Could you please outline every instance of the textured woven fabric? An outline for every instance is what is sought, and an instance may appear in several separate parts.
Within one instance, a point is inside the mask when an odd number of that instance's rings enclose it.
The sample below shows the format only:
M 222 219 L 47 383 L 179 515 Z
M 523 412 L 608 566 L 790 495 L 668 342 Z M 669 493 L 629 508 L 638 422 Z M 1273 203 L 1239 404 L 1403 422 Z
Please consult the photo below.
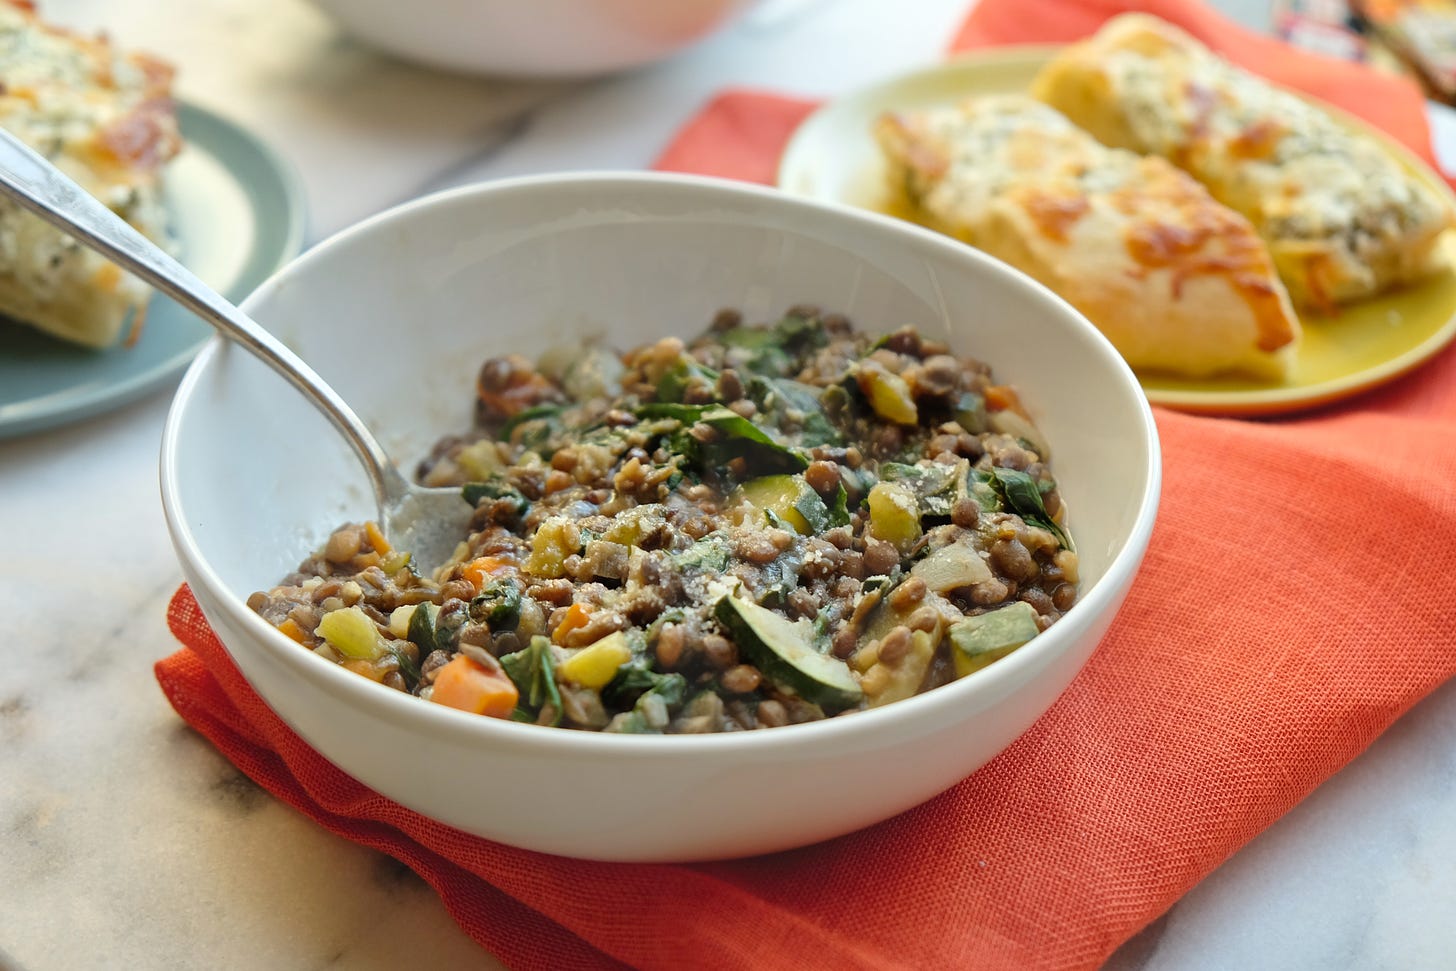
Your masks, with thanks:
M 1456 671 L 1456 575 L 1446 567 L 1456 536 L 1456 356 L 1448 352 L 1422 370 L 1376 393 L 1300 419 L 1254 423 L 1157 413 L 1166 464 L 1163 502 L 1145 566 L 1111 632 L 1073 685 L 1035 727 L 985 768 L 942 796 L 879 826 L 807 849 L 749 860 L 693 866 L 627 866 L 570 861 L 503 847 L 422 819 L 346 777 L 300 741 L 249 689 L 211 633 L 185 587 L 174 599 L 168 619 L 183 648 L 157 665 L 158 680 L 178 712 L 260 785 L 332 831 L 400 858 L 432 884 L 466 932 L 514 967 L 919 968 L 1089 969 L 1364 748 L 1400 714 Z M 1163 0 L 1140 5 L 1181 23 L 1236 59 L 1341 104 L 1429 155 L 1419 96 L 1401 83 L 1290 51 L 1240 31 L 1198 5 Z M 719 97 L 672 143 L 661 166 L 767 181 L 783 142 L 810 106 L 800 101 L 742 92 Z M 958 45 L 1068 39 L 1086 33 L 1124 4 L 1062 0 L 985 0 L 964 27 Z

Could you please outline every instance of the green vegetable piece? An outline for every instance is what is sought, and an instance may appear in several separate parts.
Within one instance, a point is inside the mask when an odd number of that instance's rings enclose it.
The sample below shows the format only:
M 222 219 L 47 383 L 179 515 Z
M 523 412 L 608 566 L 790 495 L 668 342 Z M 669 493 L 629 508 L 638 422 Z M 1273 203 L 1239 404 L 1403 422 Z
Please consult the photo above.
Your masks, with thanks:
M 1025 473 L 1015 470 L 996 467 L 990 470 L 994 478 L 993 486 L 998 487 L 1009 508 L 1017 513 L 1027 524 L 1043 528 L 1055 535 L 1062 546 L 1068 549 L 1074 548 L 1069 537 L 1058 524 L 1054 522 L 1046 510 L 1036 480 Z
M 828 518 L 828 524 L 830 528 L 845 526 L 850 524 L 851 518 L 848 506 L 848 492 L 841 479 L 830 502 L 826 503 Z
M 544 708 L 550 705 L 553 715 L 547 723 L 554 726 L 560 724 L 562 705 L 556 682 L 549 640 L 545 636 L 533 636 L 527 648 L 502 657 L 499 662 L 519 691 L 518 707 L 512 716 L 513 720 L 537 723 Z
M 565 407 L 558 405 L 539 405 L 524 410 L 508 419 L 497 432 L 498 440 L 511 442 L 533 450 L 539 448 L 562 431 L 560 417 Z
M 954 410 L 954 419 L 967 433 L 978 434 L 988 431 L 990 426 L 984 397 L 974 392 L 965 392 L 959 397 Z
M 953 658 L 958 676 L 964 676 L 978 670 L 1007 655 L 1039 634 L 1035 609 L 1025 602 L 1018 601 L 984 614 L 964 618 L 951 626 L 949 636 L 954 647 Z
M 439 605 L 427 601 L 419 604 L 411 616 L 407 631 L 407 638 L 418 647 L 422 657 L 436 650 L 450 650 L 452 645 L 448 643 L 440 643 L 440 632 L 437 625 L 440 611 Z
M 718 379 L 718 372 L 700 364 L 685 354 L 662 374 L 656 386 L 656 397 L 658 402 L 673 403 L 681 403 L 688 387 L 697 379 L 712 387 Z
M 720 573 L 727 568 L 730 556 L 727 540 L 720 534 L 715 533 L 703 537 L 685 550 L 672 555 L 672 560 L 677 569 L 685 571 L 712 573 Z
M 916 498 L 921 517 L 948 519 L 968 464 L 963 461 L 961 465 L 948 465 L 930 462 L 915 465 L 887 462 L 880 464 L 879 473 L 882 481 L 897 482 L 909 488 Z
M 799 475 L 775 475 L 757 478 L 744 483 L 740 488 L 741 495 L 755 507 L 777 517 L 802 535 L 818 535 L 830 527 L 830 511 L 818 493 Z
M 821 401 L 819 389 L 787 378 L 777 379 L 756 375 L 747 382 L 747 394 L 758 408 L 760 418 L 770 422 L 782 432 L 796 431 L 805 446 L 842 444 L 843 438 L 839 430 L 829 418 Z
M 652 671 L 646 658 L 637 658 L 620 668 L 616 676 L 602 691 L 603 700 L 615 707 L 626 707 L 629 703 L 635 706 L 645 693 L 655 693 L 670 707 L 681 703 L 687 691 L 687 679 L 682 675 L 674 672 L 660 673 Z
M 803 630 L 780 614 L 730 594 L 719 600 L 715 607 L 715 616 L 746 656 L 772 681 L 827 709 L 843 709 L 858 705 L 864 698 L 856 677 L 844 662 L 815 648 L 806 637 Z
M 496 477 L 485 481 L 466 483 L 462 488 L 462 498 L 472 506 L 478 506 L 482 499 L 509 500 L 515 505 L 514 515 L 518 517 L 523 516 L 530 509 L 530 503 L 522 494 L 507 483 L 504 478 Z
M 684 433 L 669 437 L 670 448 L 699 467 L 721 467 L 734 458 L 742 457 L 755 472 L 798 472 L 808 468 L 808 460 L 802 455 L 781 444 L 756 425 L 722 405 L 690 405 L 663 403 L 651 403 L 637 407 L 637 416 L 644 419 L 672 418 L 684 425 Z M 702 444 L 685 432 L 688 427 L 703 423 L 718 432 L 717 440 Z
M 354 659 L 372 660 L 378 658 L 384 651 L 383 640 L 374 622 L 358 605 L 329 611 L 323 615 L 316 632 L 340 653 Z
M 519 620 L 521 605 L 521 587 L 513 577 L 489 582 L 470 603 L 470 614 L 473 619 L 485 621 L 493 632 L 514 630 Z
M 421 673 L 418 663 L 400 648 L 397 641 L 391 641 L 386 644 L 391 653 L 395 656 L 401 673 L 405 680 L 407 689 L 412 692 L 421 678 Z
M 976 501 L 982 512 L 998 512 L 1004 508 L 1002 495 L 996 484 L 996 477 L 990 472 L 978 469 L 971 469 L 963 481 L 960 497 L 968 497 Z

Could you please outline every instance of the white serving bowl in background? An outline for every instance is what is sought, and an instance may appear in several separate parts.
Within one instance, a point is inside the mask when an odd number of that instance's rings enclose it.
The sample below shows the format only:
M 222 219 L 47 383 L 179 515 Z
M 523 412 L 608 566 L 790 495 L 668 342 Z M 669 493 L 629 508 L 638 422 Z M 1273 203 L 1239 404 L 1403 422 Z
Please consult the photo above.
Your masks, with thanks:
M 313 0 L 314 4 L 337 21 L 346 32 L 392 55 L 434 67 L 461 72 L 516 77 L 590 77 L 660 61 L 699 41 L 732 19 L 750 0 L 421 0 L 405 3 L 394 0 Z
M 167 419 L 161 462 L 162 500 L 183 572 L 210 623 L 249 682 L 284 720 L 331 762 L 394 801 L 466 831 L 517 846 L 585 858 L 652 861 L 722 858 L 794 847 L 848 832 L 910 808 L 972 773 L 1030 727 L 1068 685 L 1107 630 L 1144 556 L 1159 496 L 1160 462 L 1153 418 L 1133 375 L 1107 341 L 1070 307 L 1039 284 L 970 248 L 906 223 L 745 185 L 684 176 L 614 174 L 528 178 L 474 186 L 412 202 L 338 234 L 283 269 L 248 299 L 246 309 L 311 363 L 368 421 L 399 461 L 414 464 L 437 438 L 471 426 L 474 375 L 485 358 L 513 351 L 534 356 L 553 346 L 600 337 L 621 350 L 671 334 L 693 336 L 724 306 L 764 321 L 801 302 L 845 312 L 862 331 L 890 330 L 907 323 L 993 365 L 998 378 L 1016 385 L 1047 438 L 1081 558 L 1082 598 L 1057 624 L 1016 653 L 967 678 L 884 708 L 818 722 L 744 733 L 682 736 L 611 735 L 498 721 L 437 706 L 375 684 L 302 649 L 247 608 L 249 594 L 275 585 L 341 522 L 373 517 L 372 499 L 360 465 L 325 420 L 280 378 L 239 347 L 214 341 L 189 368 Z

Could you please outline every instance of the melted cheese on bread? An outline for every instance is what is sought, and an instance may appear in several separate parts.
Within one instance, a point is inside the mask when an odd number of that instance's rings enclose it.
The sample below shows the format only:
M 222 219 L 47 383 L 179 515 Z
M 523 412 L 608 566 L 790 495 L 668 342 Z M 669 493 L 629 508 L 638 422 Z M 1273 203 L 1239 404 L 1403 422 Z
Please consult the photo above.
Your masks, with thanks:
M 1054 110 L 1026 96 L 977 97 L 952 106 L 885 115 L 875 130 L 894 179 L 932 224 L 1039 279 L 1090 318 L 1134 368 L 1199 377 L 1234 371 L 1272 380 L 1286 376 L 1300 328 L 1266 250 L 1246 220 L 1214 201 L 1199 184 L 1165 161 L 1105 147 Z
M 153 240 L 166 242 L 166 222 L 161 196 L 161 169 L 181 148 L 170 93 L 171 69 L 145 56 L 120 54 L 103 38 L 85 38 L 41 23 L 27 4 L 0 0 L 0 124 L 46 157 L 80 185 Z M 11 202 L 0 202 L 0 313 L 68 341 L 101 348 L 114 342 L 128 319 L 137 327 L 151 291 L 142 282 Z
M 1205 184 L 1217 199 L 1249 218 L 1267 243 L 1281 275 L 1295 301 L 1324 310 L 1427 275 L 1444 265 L 1439 239 L 1453 218 L 1444 201 L 1409 173 L 1380 143 L 1335 121 L 1328 113 L 1223 61 L 1186 33 L 1150 15 L 1128 14 L 1113 19 L 1094 37 L 1065 49 L 1034 80 L 1033 93 L 1109 145 L 1166 157 Z

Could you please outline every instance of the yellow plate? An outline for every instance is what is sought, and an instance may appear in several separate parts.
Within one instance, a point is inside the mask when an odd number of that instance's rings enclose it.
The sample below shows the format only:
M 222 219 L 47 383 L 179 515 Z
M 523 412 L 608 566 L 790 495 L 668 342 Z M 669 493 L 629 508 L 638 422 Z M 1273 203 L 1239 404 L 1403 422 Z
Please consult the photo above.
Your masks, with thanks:
M 1332 316 L 1301 312 L 1304 331 L 1291 377 L 1280 385 L 1233 379 L 1190 380 L 1167 376 L 1139 375 L 1150 402 L 1192 412 L 1232 415 L 1274 414 L 1305 409 L 1346 397 L 1396 378 L 1432 357 L 1456 336 L 1456 276 L 1448 272 L 1419 284 L 1349 306 Z M 816 111 L 795 132 L 780 163 L 778 185 L 786 191 L 822 200 L 853 205 L 915 220 L 915 210 L 891 192 L 870 127 L 883 111 L 929 107 L 969 95 L 1024 92 L 1057 47 L 1016 47 L 978 53 L 886 81 L 832 101 Z M 1336 108 L 1319 104 L 1340 122 L 1377 138 L 1403 166 L 1456 207 L 1456 200 L 1447 184 L 1404 147 Z M 1443 244 L 1456 257 L 1451 232 Z

